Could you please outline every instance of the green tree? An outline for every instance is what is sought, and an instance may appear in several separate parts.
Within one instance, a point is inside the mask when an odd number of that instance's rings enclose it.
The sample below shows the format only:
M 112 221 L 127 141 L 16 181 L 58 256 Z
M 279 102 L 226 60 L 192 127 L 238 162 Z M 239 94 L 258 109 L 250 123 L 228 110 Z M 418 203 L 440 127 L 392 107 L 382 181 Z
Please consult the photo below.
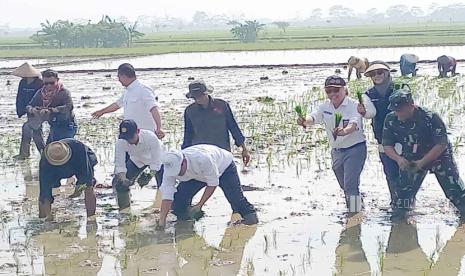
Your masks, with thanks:
M 257 41 L 259 32 L 265 27 L 265 24 L 262 24 L 255 20 L 253 21 L 245 21 L 245 23 L 244 24 L 236 21 L 231 21 L 227 24 L 235 26 L 230 30 L 234 37 L 235 37 L 244 43 L 252 43 Z

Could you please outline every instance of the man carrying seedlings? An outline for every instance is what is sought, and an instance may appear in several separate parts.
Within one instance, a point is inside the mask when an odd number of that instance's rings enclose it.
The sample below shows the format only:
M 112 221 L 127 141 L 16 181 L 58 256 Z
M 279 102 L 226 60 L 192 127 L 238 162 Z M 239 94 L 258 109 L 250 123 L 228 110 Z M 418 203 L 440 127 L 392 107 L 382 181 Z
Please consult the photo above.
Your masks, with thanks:
M 451 76 L 455 76 L 456 74 L 456 67 L 457 63 L 456 59 L 450 56 L 443 55 L 437 58 L 438 65 L 439 77 L 447 77 L 448 72 L 451 72 Z
M 161 119 L 158 107 L 158 97 L 152 89 L 146 85 L 143 84 L 137 79 L 134 67 L 131 64 L 125 63 L 118 66 L 118 78 L 120 82 L 125 88 L 123 94 L 117 101 L 106 107 L 93 113 L 92 118 L 100 118 L 103 114 L 111 113 L 123 108 L 124 112 L 124 119 L 131 119 L 135 121 L 140 129 L 148 130 L 154 132 L 161 140 L 165 135 L 162 130 Z
M 63 85 L 58 77 L 58 73 L 53 70 L 49 69 L 42 72 L 42 76 L 44 85 L 34 96 L 26 108 L 26 112 L 30 114 L 38 114 L 44 118 L 46 118 L 50 126 L 50 131 L 47 140 L 47 144 L 56 141 L 67 138 L 73 138 L 77 131 L 77 125 L 75 119 L 73 101 L 70 92 Z
M 244 196 L 236 166 L 234 162 L 232 153 L 213 145 L 200 144 L 185 148 L 181 151 L 171 151 L 165 154 L 162 160 L 164 168 L 163 180 L 160 189 L 162 196 L 162 203 L 159 224 L 160 228 L 165 226 L 167 215 L 171 207 L 178 220 L 184 220 L 198 217 L 203 206 L 211 196 L 215 190 L 217 186 L 221 187 L 234 213 L 239 213 L 242 217 L 242 223 L 250 225 L 258 223 L 258 220 L 255 208 Z M 192 198 L 205 186 L 205 190 L 201 199 L 198 203 L 191 208 Z M 180 182 L 176 189 L 176 181 Z
M 406 76 L 410 74 L 412 75 L 412 77 L 416 76 L 417 70 L 416 65 L 419 59 L 415 54 L 403 54 L 400 59 L 400 66 L 401 74 L 402 76 Z
M 26 114 L 27 114 L 27 121 L 23 124 L 19 155 L 13 157 L 20 160 L 28 158 L 30 154 L 31 139 L 33 139 L 39 152 L 40 152 L 44 149 L 45 145 L 42 134 L 42 124 L 44 120 L 40 118 L 40 114 L 27 113 L 26 108 L 29 103 L 36 93 L 43 85 L 40 72 L 26 62 L 12 72 L 12 75 L 21 77 L 21 80 L 19 84 L 16 100 L 16 111 L 19 118 Z
M 391 206 L 397 202 L 396 191 L 396 187 L 399 177 L 399 169 L 396 162 L 388 157 L 385 153 L 382 144 L 382 134 L 386 115 L 391 112 L 388 108 L 389 104 L 389 98 L 392 94 L 394 90 L 394 84 L 392 81 L 390 73 L 390 67 L 385 63 L 381 61 L 373 61 L 365 73 L 365 76 L 370 77 L 374 85 L 373 87 L 366 91 L 363 99 L 363 103 L 359 103 L 358 108 L 358 112 L 366 119 L 372 119 L 371 123 L 375 138 L 378 144 L 380 160 L 381 160 L 386 178 L 390 194 L 390 204 Z M 373 105 L 375 108 L 371 108 Z
M 333 171 L 341 188 L 344 192 L 347 206 L 349 213 L 356 213 L 362 210 L 361 198 L 359 189 L 360 179 L 360 175 L 363 169 L 367 154 L 366 140 L 363 131 L 362 119 L 357 110 L 358 102 L 347 96 L 346 81 L 339 76 L 335 75 L 327 78 L 325 82 L 325 90 L 328 100 L 322 104 L 306 118 L 298 117 L 297 124 L 306 127 L 316 124 L 324 124 L 326 129 L 331 148 L 332 166 Z
M 446 196 L 455 206 L 463 217 L 465 213 L 465 186 L 459 175 L 458 169 L 453 157 L 452 148 L 448 138 L 445 124 L 437 114 L 415 105 L 410 90 L 400 89 L 389 97 L 390 104 L 389 109 L 394 111 L 387 115 L 384 126 L 382 142 L 386 153 L 391 159 L 396 161 L 400 169 L 400 180 L 396 188 L 398 198 L 394 215 L 403 215 L 414 207 L 416 195 L 428 171 L 434 174 Z M 397 143 L 402 147 L 399 151 L 394 148 Z
M 186 95 L 187 98 L 192 98 L 196 101 L 188 106 L 184 113 L 184 139 L 181 147 L 182 149 L 199 144 L 208 144 L 215 145 L 227 151 L 231 151 L 230 138 L 229 132 L 234 139 L 235 145 L 242 148 L 242 158 L 246 167 L 250 160 L 250 154 L 245 144 L 245 138 L 240 129 L 236 121 L 229 105 L 226 101 L 212 97 L 208 94 L 213 91 L 213 87 L 207 86 L 205 82 L 200 79 L 189 84 L 189 91 Z
M 93 188 L 96 182 L 94 175 L 94 167 L 97 163 L 97 158 L 93 151 L 81 142 L 71 138 L 55 141 L 47 145 L 43 151 L 39 165 L 39 180 L 40 184 L 39 207 L 39 218 L 45 218 L 51 221 L 51 205 L 54 201 L 51 189 L 61 187 L 60 180 L 74 176 L 78 179 L 76 185 L 79 190 L 85 189 L 85 204 L 88 217 L 95 214 L 96 204 L 96 199 Z
M 351 56 L 348 61 L 348 67 L 349 65 L 348 74 L 348 81 L 350 81 L 352 73 L 352 71 L 355 67 L 356 73 L 356 75 L 357 79 L 361 79 L 362 75 L 366 70 L 368 68 L 369 64 L 368 60 L 365 58 L 361 58 L 353 56 Z
M 148 184 L 151 178 L 155 175 L 158 185 L 161 185 L 162 172 L 161 159 L 163 153 L 162 144 L 156 135 L 151 131 L 143 129 L 139 129 L 138 126 L 134 120 L 123 120 L 119 127 L 119 136 L 115 148 L 115 166 L 113 184 L 117 191 L 128 191 L 130 186 L 134 184 L 135 180 L 139 177 L 139 185 L 142 187 Z M 150 175 L 140 175 L 147 167 L 150 168 Z M 128 159 L 125 158 L 128 154 Z

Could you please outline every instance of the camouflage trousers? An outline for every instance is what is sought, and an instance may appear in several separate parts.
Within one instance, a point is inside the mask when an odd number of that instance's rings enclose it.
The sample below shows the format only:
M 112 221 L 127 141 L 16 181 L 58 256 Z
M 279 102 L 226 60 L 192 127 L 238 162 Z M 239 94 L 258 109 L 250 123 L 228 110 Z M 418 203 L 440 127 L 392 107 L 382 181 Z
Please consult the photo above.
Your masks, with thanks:
M 437 161 L 436 161 L 429 171 L 434 174 L 446 196 L 460 212 L 465 212 L 465 187 L 464 183 L 460 177 L 457 166 L 453 157 L 444 157 Z M 414 173 L 409 171 L 400 171 L 399 185 L 397 187 L 397 194 L 398 198 L 397 205 L 398 208 L 413 208 L 415 203 L 415 198 L 418 191 L 428 172 L 428 170 L 420 170 L 420 171 Z

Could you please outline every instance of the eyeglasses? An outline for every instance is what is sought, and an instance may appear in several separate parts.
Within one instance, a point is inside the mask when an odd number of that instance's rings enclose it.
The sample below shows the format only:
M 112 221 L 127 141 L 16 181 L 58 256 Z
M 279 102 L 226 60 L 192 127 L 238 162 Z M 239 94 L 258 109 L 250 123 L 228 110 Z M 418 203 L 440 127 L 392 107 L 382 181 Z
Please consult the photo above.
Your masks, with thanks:
M 44 84 L 45 86 L 50 85 L 54 85 L 57 83 L 54 81 L 52 82 L 44 82 Z
M 372 71 L 367 74 L 371 77 L 374 77 L 380 75 L 384 75 L 384 74 L 386 70 L 381 69 L 377 69 L 377 70 Z

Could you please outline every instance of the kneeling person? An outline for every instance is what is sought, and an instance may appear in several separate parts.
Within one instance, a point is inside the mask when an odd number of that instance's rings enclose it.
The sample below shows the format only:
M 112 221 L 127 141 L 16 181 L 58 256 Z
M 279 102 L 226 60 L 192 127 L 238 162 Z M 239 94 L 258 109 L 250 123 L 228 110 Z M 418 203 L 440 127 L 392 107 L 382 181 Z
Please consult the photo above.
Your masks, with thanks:
M 135 180 L 139 177 L 138 184 L 142 187 L 148 184 L 152 177 L 155 176 L 157 181 L 158 187 L 161 183 L 162 170 L 161 166 L 162 144 L 154 132 L 147 130 L 139 129 L 134 120 L 125 120 L 120 124 L 119 131 L 119 138 L 116 143 L 115 154 L 115 176 L 113 180 L 113 184 L 117 191 L 128 191 L 130 186 L 134 184 Z M 142 176 L 141 174 L 148 166 L 151 171 L 150 175 L 146 175 Z
M 82 143 L 72 138 L 69 138 L 53 142 L 46 146 L 42 154 L 39 166 L 39 180 L 40 184 L 39 207 L 39 217 L 44 218 L 51 219 L 51 204 L 55 201 L 51 190 L 60 186 L 60 180 L 69 178 L 73 176 L 77 178 L 76 187 L 86 185 L 85 192 L 85 204 L 87 212 L 87 216 L 91 216 L 95 214 L 96 204 L 96 200 L 93 188 L 96 182 L 94 175 L 94 167 L 98 162 L 95 154 L 92 150 Z
M 389 109 L 394 111 L 386 116 L 382 142 L 387 155 L 398 163 L 400 170 L 400 181 L 397 188 L 398 202 L 396 206 L 397 215 L 409 210 L 414 206 L 416 195 L 428 171 L 434 173 L 447 198 L 452 202 L 463 216 L 465 212 L 465 186 L 459 175 L 458 169 L 453 157 L 451 144 L 448 139 L 446 127 L 438 114 L 428 111 L 421 107 L 415 106 L 410 91 L 402 89 L 397 91 L 389 98 L 390 104 Z M 397 144 L 401 145 L 401 153 L 397 152 L 393 147 Z
M 217 186 L 221 187 L 234 213 L 238 213 L 242 216 L 244 224 L 257 224 L 258 220 L 254 206 L 247 200 L 243 194 L 239 177 L 232 153 L 213 145 L 200 144 L 186 148 L 181 151 L 171 151 L 165 154 L 163 158 L 164 173 L 162 184 L 160 188 L 162 195 L 162 203 L 159 226 L 165 226 L 166 217 L 172 204 L 173 213 L 180 219 L 190 219 L 188 212 L 193 198 L 202 188 L 206 187 L 203 195 L 199 203 L 194 206 L 192 213 L 199 212 L 207 200 L 211 197 Z M 180 182 L 176 189 L 176 181 Z

